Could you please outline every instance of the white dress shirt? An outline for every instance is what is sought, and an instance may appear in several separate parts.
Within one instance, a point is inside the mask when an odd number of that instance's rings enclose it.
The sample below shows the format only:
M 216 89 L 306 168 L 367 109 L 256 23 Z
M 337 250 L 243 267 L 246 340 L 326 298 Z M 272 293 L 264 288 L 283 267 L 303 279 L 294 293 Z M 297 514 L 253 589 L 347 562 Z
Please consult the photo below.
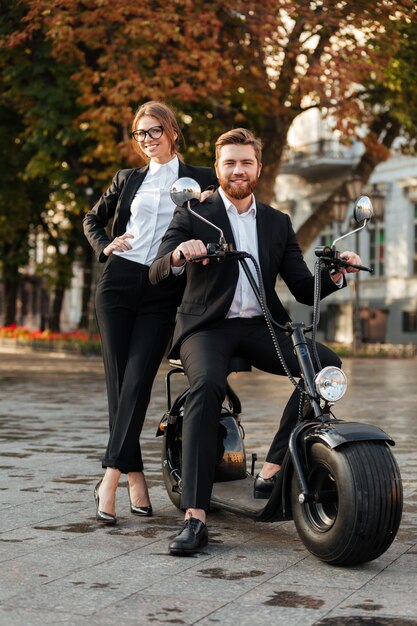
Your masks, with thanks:
M 178 179 L 179 165 L 178 157 L 176 156 L 166 164 L 157 163 L 151 160 L 148 171 L 141 185 L 134 196 L 130 209 L 131 214 L 125 231 L 134 237 L 128 240 L 133 249 L 123 252 L 112 252 L 132 261 L 150 266 L 155 257 L 161 240 L 172 218 L 176 206 L 170 198 L 170 190 L 173 183 Z
M 221 188 L 219 188 L 219 193 L 224 203 L 233 233 L 237 249 L 241 251 L 249 252 L 256 260 L 259 264 L 257 231 L 256 226 L 256 204 L 254 196 L 252 196 L 252 202 L 248 210 L 243 213 L 239 213 L 234 205 L 226 196 Z M 262 315 L 262 310 L 254 294 L 247 277 L 239 263 L 239 276 L 233 300 L 226 318 L 247 317 L 254 317 Z M 257 283 L 257 278 L 255 269 L 251 260 L 247 260 L 249 268 Z

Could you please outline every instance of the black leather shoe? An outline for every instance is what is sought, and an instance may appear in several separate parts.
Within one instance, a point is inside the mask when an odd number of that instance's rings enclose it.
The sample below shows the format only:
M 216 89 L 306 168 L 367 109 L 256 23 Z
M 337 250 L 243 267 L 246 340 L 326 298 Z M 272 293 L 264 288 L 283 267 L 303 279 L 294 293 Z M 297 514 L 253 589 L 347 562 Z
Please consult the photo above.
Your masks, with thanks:
M 279 470 L 276 474 L 270 478 L 263 478 L 258 474 L 255 479 L 254 484 L 254 499 L 269 499 L 275 483 Z
M 97 484 L 94 489 L 94 496 L 96 504 L 96 520 L 102 524 L 107 525 L 115 525 L 117 522 L 117 518 L 112 515 L 100 510 L 99 505 L 99 497 L 98 490 L 102 480 L 100 480 Z
M 169 553 L 175 555 L 191 555 L 199 551 L 200 548 L 208 545 L 208 533 L 207 526 L 201 521 L 190 516 L 185 522 L 181 531 L 169 545 Z
M 128 483 L 127 488 L 128 486 L 128 490 L 130 505 L 130 510 L 132 514 L 139 516 L 143 516 L 148 517 L 152 516 L 152 507 L 151 505 L 147 506 L 137 506 L 133 505 L 131 500 L 130 493 L 130 488 Z

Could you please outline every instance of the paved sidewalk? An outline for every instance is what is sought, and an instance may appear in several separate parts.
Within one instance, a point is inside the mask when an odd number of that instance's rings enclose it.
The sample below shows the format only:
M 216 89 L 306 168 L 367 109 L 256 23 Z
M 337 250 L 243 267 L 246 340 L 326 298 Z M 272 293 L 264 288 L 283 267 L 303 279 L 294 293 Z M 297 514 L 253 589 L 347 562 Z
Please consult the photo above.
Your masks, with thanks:
M 172 506 L 163 488 L 159 460 L 161 440 L 154 437 L 159 420 L 165 409 L 164 390 L 165 364 L 158 375 L 143 438 L 147 457 L 146 469 L 155 516 L 144 520 L 129 514 L 127 490 L 123 487 L 118 490 L 117 511 L 121 523 L 115 528 L 97 528 L 94 517 L 93 487 L 102 474 L 99 460 L 106 442 L 107 426 L 105 390 L 101 362 L 98 358 L 0 352 L 0 564 L 0 625 L 13 626 L 55 624 L 114 626 L 160 624 L 242 626 L 246 625 L 325 626 L 417 626 L 417 360 L 346 360 L 344 367 L 351 385 L 345 398 L 338 404 L 337 416 L 378 424 L 398 442 L 394 450 L 404 481 L 405 509 L 398 537 L 385 555 L 370 563 L 352 568 L 337 568 L 322 563 L 305 551 L 292 522 L 262 524 L 218 512 L 209 517 L 210 545 L 201 554 L 188 558 L 177 558 L 167 555 L 167 543 L 181 525 L 181 514 Z M 257 372 L 236 375 L 232 384 L 242 397 L 247 452 L 258 451 L 259 467 L 275 430 L 275 420 L 291 390 L 288 381 Z

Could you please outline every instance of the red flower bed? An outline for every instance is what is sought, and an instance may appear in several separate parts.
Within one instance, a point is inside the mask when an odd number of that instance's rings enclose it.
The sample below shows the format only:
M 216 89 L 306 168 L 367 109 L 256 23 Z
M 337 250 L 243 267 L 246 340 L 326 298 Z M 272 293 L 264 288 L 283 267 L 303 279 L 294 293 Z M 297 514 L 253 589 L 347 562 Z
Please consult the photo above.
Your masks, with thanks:
M 41 349 L 54 350 L 68 350 L 85 354 L 89 353 L 100 354 L 100 338 L 98 333 L 90 334 L 83 330 L 77 330 L 60 333 L 51 331 L 47 329 L 42 331 L 38 329 L 34 330 L 26 327 L 14 324 L 7 326 L 0 326 L 0 342 L 6 343 L 10 344 L 11 341 L 18 345 Z

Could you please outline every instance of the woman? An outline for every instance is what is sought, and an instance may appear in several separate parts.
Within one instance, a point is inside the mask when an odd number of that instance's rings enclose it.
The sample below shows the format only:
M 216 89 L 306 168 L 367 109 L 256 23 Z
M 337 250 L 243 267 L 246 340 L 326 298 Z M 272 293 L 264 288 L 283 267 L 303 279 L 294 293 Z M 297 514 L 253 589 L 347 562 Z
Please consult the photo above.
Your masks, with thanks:
M 96 291 L 96 315 L 101 337 L 109 410 L 110 436 L 102 464 L 106 471 L 94 490 L 97 522 L 112 525 L 117 522 L 115 510 L 116 489 L 122 472 L 127 474 L 131 513 L 150 517 L 152 510 L 143 469 L 143 463 L 139 439 L 150 397 L 152 385 L 172 332 L 177 305 L 181 296 L 178 280 L 173 281 L 168 293 L 165 288 L 151 285 L 148 278 L 148 269 L 155 256 L 161 239 L 172 217 L 175 208 L 169 193 L 171 186 L 178 178 L 186 176 L 196 179 L 203 190 L 218 183 L 212 168 L 195 167 L 184 164 L 179 158 L 178 148 L 181 132 L 173 111 L 163 103 L 147 102 L 137 110 L 132 125 L 132 139 L 134 150 L 149 160 L 148 165 L 140 169 L 125 169 L 116 173 L 111 185 L 83 220 L 85 234 L 100 261 L 107 263 Z M 112 239 L 104 230 L 112 217 Z

